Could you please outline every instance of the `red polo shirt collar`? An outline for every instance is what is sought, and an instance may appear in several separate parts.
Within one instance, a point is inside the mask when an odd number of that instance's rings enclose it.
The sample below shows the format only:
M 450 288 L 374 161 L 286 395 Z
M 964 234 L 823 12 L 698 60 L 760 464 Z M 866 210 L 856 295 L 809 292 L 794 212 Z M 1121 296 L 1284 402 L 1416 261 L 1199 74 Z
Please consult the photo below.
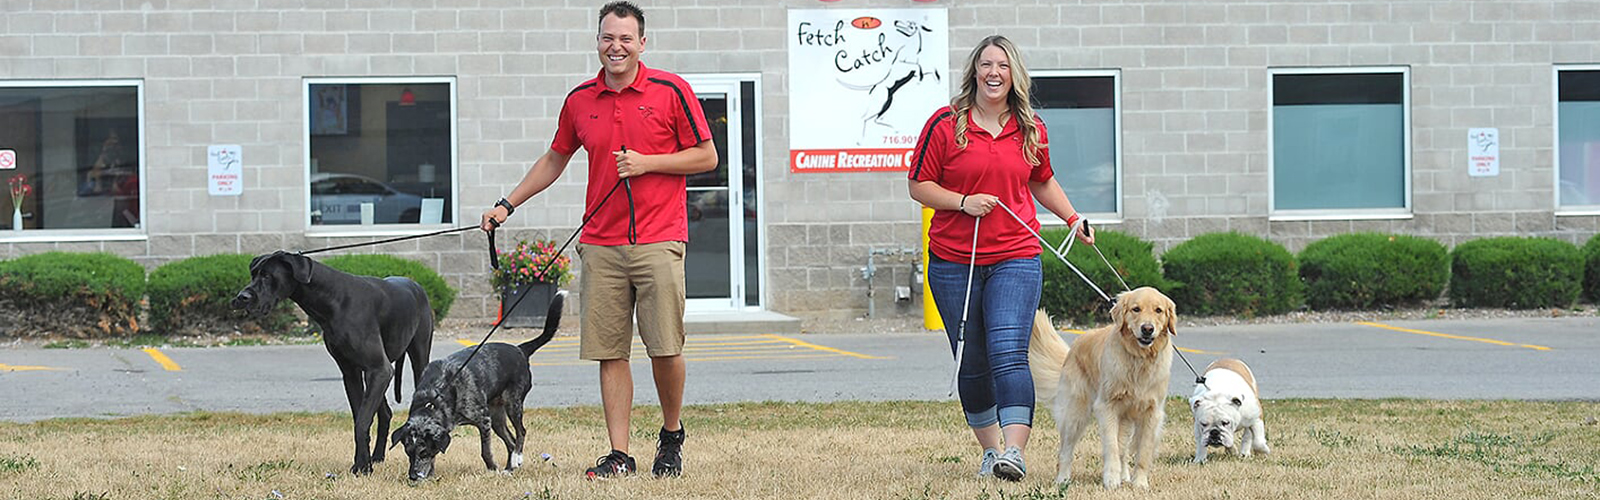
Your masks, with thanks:
M 622 89 L 633 89 L 634 91 L 643 92 L 645 84 L 647 80 L 646 75 L 648 70 L 641 60 L 637 66 L 635 79 Z M 601 94 L 607 92 L 620 93 L 610 88 L 606 83 L 606 73 L 603 67 L 597 75 L 600 90 Z

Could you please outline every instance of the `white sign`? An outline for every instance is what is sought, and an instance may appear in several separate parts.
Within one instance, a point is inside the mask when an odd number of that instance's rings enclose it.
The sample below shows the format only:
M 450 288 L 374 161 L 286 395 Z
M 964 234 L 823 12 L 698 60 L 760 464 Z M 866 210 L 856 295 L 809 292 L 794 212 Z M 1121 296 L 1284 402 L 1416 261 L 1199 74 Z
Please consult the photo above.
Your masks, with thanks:
M 210 195 L 217 196 L 237 196 L 242 194 L 243 184 L 242 151 L 240 145 L 213 145 L 208 147 L 208 190 Z
M 1468 159 L 1469 175 L 1473 177 L 1498 176 L 1500 169 L 1500 152 L 1498 134 L 1498 128 L 1470 128 L 1468 138 Z
M 940 8 L 788 10 L 790 149 L 791 172 L 906 171 L 920 130 L 934 110 L 949 102 L 952 76 L 949 61 L 947 10 Z
M 0 170 L 8 170 L 16 168 L 16 154 L 14 150 L 4 149 L 0 151 Z

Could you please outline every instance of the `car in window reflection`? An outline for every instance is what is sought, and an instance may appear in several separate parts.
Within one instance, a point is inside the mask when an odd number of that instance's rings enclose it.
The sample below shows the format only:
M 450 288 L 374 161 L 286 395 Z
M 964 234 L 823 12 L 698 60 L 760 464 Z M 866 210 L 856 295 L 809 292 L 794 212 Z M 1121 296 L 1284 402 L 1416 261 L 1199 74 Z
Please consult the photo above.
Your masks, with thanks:
M 361 224 L 361 203 L 374 203 L 374 224 L 415 223 L 419 221 L 422 197 L 400 191 L 378 180 L 356 174 L 321 173 L 311 176 L 311 207 L 313 224 L 331 225 Z

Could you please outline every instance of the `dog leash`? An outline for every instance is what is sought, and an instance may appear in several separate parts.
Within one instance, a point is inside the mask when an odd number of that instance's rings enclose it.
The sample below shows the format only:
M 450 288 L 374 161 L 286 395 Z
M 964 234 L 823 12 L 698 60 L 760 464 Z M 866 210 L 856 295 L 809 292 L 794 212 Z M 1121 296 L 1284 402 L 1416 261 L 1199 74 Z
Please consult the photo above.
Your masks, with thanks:
M 580 235 L 587 224 L 609 200 L 619 187 L 630 186 L 625 179 L 619 179 L 601 200 L 582 220 L 579 226 L 554 255 L 561 256 L 570 244 Z M 482 347 L 502 325 L 506 318 L 502 317 L 491 328 L 481 341 L 474 348 L 467 358 L 447 379 L 453 379 L 473 358 Z M 634 215 L 631 193 L 631 187 L 629 187 L 630 237 L 630 244 L 634 243 L 635 239 L 632 228 Z M 542 267 L 536 276 L 544 276 L 546 271 L 560 259 L 554 257 Z M 520 294 L 507 309 L 513 311 L 528 294 Z M 490 218 L 490 222 L 493 227 L 497 228 L 502 224 Z M 494 231 L 490 231 L 491 248 Z
M 1039 240 L 1044 248 L 1048 248 L 1086 283 L 1110 303 L 1114 304 L 1115 300 L 1109 296 L 1066 258 L 1066 252 L 1070 251 L 1078 231 L 1088 232 L 1088 221 L 1086 217 L 1081 217 L 1077 223 L 1068 227 L 1071 231 L 1063 243 L 1065 250 L 1060 247 L 1052 247 L 1043 236 L 1028 225 L 1003 202 L 998 204 L 1015 220 Z M 1112 273 L 1124 287 L 1125 292 L 1131 292 L 1131 288 L 1112 265 L 1096 245 L 1090 245 Z M 1169 342 L 1173 350 L 1196 378 L 1196 383 L 1204 385 L 1206 379 L 1193 368 L 1181 351 L 1176 347 L 1175 343 Z
M 957 392 L 964 347 L 965 328 L 970 308 L 971 289 L 975 271 L 976 252 L 978 237 L 978 232 L 981 222 L 981 217 L 974 217 L 973 240 L 972 246 L 969 256 L 969 270 L 962 313 L 957 330 L 957 342 L 955 354 L 955 368 L 949 395 L 953 395 Z

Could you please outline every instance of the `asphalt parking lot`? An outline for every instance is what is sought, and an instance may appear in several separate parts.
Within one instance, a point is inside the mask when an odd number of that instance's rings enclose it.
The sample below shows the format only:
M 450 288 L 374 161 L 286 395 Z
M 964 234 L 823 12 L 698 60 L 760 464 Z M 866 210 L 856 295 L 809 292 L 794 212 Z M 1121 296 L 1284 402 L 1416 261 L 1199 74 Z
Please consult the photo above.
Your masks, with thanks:
M 1253 367 L 1265 398 L 1383 398 L 1600 400 L 1600 317 L 1573 317 L 1214 326 L 1181 329 L 1174 341 L 1197 370 L 1222 355 L 1243 358 Z M 70 349 L 0 348 L 0 420 L 27 421 L 60 417 L 108 417 L 201 410 L 264 413 L 287 411 L 348 411 L 334 364 L 320 345 L 297 346 L 127 349 L 101 348 Z M 687 403 L 698 404 L 746 401 L 946 400 L 953 362 L 942 332 L 911 334 L 818 334 L 784 335 L 752 331 L 744 334 L 690 336 L 685 351 L 690 369 Z M 598 405 L 596 365 L 577 359 L 576 337 L 560 337 L 531 358 L 535 384 L 528 406 Z M 648 365 L 641 350 L 635 352 L 636 394 L 642 404 L 654 404 Z M 1182 361 L 1174 358 L 1171 394 L 1188 395 L 1194 379 Z M 466 341 L 440 340 L 432 351 L 435 359 L 471 344 Z M 516 341 L 529 335 L 525 329 L 497 334 L 496 341 Z M 413 381 L 406 375 L 403 394 L 410 396 Z

